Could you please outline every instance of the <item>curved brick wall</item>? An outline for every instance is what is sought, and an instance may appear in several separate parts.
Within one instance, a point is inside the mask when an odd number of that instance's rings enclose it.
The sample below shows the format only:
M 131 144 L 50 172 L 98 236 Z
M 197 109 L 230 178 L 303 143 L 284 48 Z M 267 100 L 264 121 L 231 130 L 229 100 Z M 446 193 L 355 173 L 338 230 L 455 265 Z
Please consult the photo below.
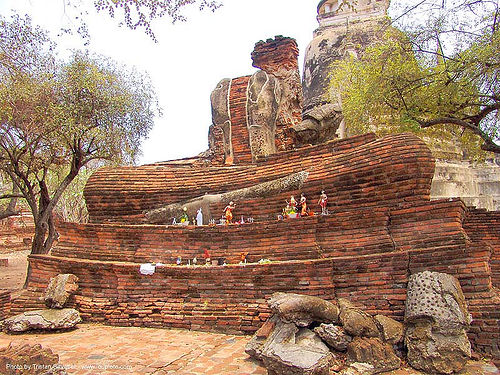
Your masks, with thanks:
M 43 256 L 29 256 L 33 271 L 30 281 L 30 288 L 39 289 L 46 286 L 50 277 L 58 273 L 73 273 L 79 277 L 79 289 L 73 303 L 79 310 L 84 319 L 118 325 L 185 328 L 211 330 L 238 333 L 255 331 L 270 316 L 266 300 L 272 293 L 280 291 L 289 291 L 317 296 L 330 300 L 334 298 L 334 288 L 328 262 L 324 261 L 288 262 L 259 265 L 234 266 L 158 267 L 154 275 L 146 276 L 139 274 L 138 264 L 122 262 L 101 262 Z
M 470 337 L 476 349 L 495 355 L 500 339 L 500 331 L 494 329 L 499 323 L 500 301 L 492 288 L 490 263 L 492 248 L 486 244 L 471 242 L 461 226 L 467 211 L 462 202 L 457 200 L 409 204 L 392 211 L 386 229 L 393 246 L 383 253 L 377 254 L 338 256 L 315 260 L 275 261 L 269 264 L 188 267 L 160 266 L 152 277 L 139 274 L 139 263 L 83 259 L 39 255 L 29 257 L 33 269 L 29 289 L 41 291 L 47 285 L 50 278 L 60 273 L 75 273 L 80 279 L 80 287 L 72 303 L 79 309 L 86 320 L 121 325 L 176 327 L 231 332 L 251 332 L 257 329 L 269 314 L 265 300 L 275 291 L 290 291 L 319 296 L 328 299 L 343 297 L 365 307 L 371 314 L 380 313 L 402 320 L 409 274 L 425 270 L 450 273 L 459 279 L 474 319 Z M 20 298 L 12 302 L 12 313 L 17 312 L 24 301 Z M 361 249 L 363 243 L 353 242 L 350 249 Z M 291 229 L 294 223 L 290 221 L 281 224 Z M 117 247 L 114 253 L 118 259 L 121 250 Z M 235 233 L 242 228 L 230 227 Z M 349 247 L 346 242 L 341 247 Z M 292 253 L 294 248 L 286 248 Z
M 371 135 L 304 148 L 275 155 L 250 166 L 222 167 L 206 167 L 193 165 L 175 166 L 155 165 L 132 168 L 101 169 L 90 178 L 85 189 L 85 197 L 92 222 L 138 222 L 146 210 L 202 196 L 206 193 L 214 194 L 235 190 L 303 171 L 310 173 L 302 189 L 312 202 L 318 199 L 320 190 L 326 189 L 332 207 L 353 207 L 393 205 L 399 202 L 429 200 L 431 180 L 434 172 L 434 161 L 430 152 L 423 142 L 411 134 L 398 134 L 375 140 Z M 260 219 L 268 219 L 281 211 L 285 199 L 299 191 L 291 191 L 273 197 L 240 203 L 236 215 L 253 216 Z M 212 208 L 215 212 L 221 212 L 227 201 Z
M 278 222 L 255 223 L 238 226 L 194 227 L 164 226 L 144 226 L 105 224 L 83 224 L 64 223 L 59 226 L 60 239 L 51 255 L 73 258 L 113 261 L 125 261 L 141 263 L 149 262 L 174 264 L 178 256 L 182 256 L 185 262 L 196 257 L 201 261 L 204 250 L 208 250 L 213 258 L 225 258 L 228 263 L 239 263 L 241 252 L 248 252 L 251 261 L 267 258 L 280 261 L 313 259 L 336 256 L 361 255 L 394 251 L 394 244 L 390 237 L 387 225 L 389 218 L 388 209 L 361 209 L 356 212 L 350 211 L 332 211 L 331 216 L 317 216 Z

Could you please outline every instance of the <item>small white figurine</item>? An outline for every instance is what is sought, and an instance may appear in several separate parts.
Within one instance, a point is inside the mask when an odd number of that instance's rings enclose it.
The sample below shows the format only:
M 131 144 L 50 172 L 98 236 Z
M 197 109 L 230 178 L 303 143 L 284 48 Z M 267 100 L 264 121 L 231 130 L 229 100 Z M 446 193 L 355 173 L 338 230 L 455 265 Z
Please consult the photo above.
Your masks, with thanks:
M 328 198 L 324 190 L 322 190 L 321 193 L 318 203 L 320 206 L 322 211 L 322 215 L 328 215 L 328 211 L 327 206 L 328 202 Z
M 203 216 L 202 209 L 201 206 L 197 212 L 196 221 L 196 222 L 198 226 L 202 226 L 203 224 Z

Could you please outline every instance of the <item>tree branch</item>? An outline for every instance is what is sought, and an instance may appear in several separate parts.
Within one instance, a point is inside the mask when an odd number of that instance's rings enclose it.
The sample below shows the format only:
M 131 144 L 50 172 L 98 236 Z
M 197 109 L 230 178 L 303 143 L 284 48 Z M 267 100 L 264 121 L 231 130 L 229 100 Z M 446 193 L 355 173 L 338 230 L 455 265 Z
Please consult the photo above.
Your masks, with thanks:
M 23 198 L 25 197 L 21 194 L 7 194 L 3 195 L 0 195 L 0 200 L 7 199 L 19 198 Z
M 481 146 L 482 150 L 500 154 L 500 145 L 498 145 L 492 140 L 490 136 L 483 131 L 477 126 L 473 124 L 463 120 L 455 118 L 447 117 L 443 117 L 435 119 L 426 121 L 414 119 L 420 124 L 421 128 L 426 128 L 431 127 L 437 125 L 441 125 L 450 124 L 457 125 L 463 128 L 471 131 L 475 134 L 482 138 L 484 142 Z
M 13 210 L 15 211 L 8 210 L 4 210 L 6 211 L 0 212 L 0 220 L 2 220 L 9 217 L 18 215 L 21 212 L 18 210 Z
M 464 118 L 466 120 L 470 121 L 475 124 L 479 125 L 479 122 L 483 119 L 489 114 L 500 109 L 500 102 L 498 102 L 492 105 L 486 106 L 478 113 L 478 114 Z

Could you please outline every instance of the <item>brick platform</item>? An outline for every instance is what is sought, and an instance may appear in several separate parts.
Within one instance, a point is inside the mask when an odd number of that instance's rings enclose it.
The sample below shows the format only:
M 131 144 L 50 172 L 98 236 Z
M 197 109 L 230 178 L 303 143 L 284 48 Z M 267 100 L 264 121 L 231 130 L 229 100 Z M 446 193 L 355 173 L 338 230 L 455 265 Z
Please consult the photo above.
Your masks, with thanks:
M 177 267 L 171 266 L 159 267 L 153 276 L 139 275 L 139 263 L 32 256 L 31 263 L 34 268 L 30 286 L 41 291 L 51 277 L 59 273 L 74 273 L 79 276 L 81 289 L 73 302 L 87 320 L 119 325 L 133 325 L 157 327 L 172 327 L 231 332 L 254 332 L 269 315 L 265 299 L 275 291 L 290 291 L 321 296 L 325 298 L 344 297 L 364 306 L 372 313 L 382 313 L 402 320 L 407 281 L 410 274 L 424 269 L 450 273 L 458 277 L 468 301 L 474 321 L 470 336 L 473 343 L 484 352 L 493 353 L 492 345 L 499 342 L 498 331 L 492 330 L 498 322 L 499 303 L 491 289 L 491 271 L 489 265 L 492 249 L 489 245 L 471 244 L 461 227 L 461 221 L 467 211 L 460 201 L 441 201 L 406 207 L 392 213 L 384 222 L 392 225 L 374 231 L 374 238 L 367 237 L 352 240 L 349 250 L 349 233 L 332 230 L 331 238 L 339 238 L 337 253 L 331 248 L 331 257 L 326 259 L 308 260 L 284 261 L 261 265 L 251 264 L 245 266 Z M 275 226 L 291 227 L 317 221 L 327 224 L 335 217 L 319 217 L 269 224 Z M 254 226 L 221 228 L 227 233 L 238 233 L 243 239 L 242 230 L 254 230 L 264 224 Z M 353 255 L 358 250 L 374 248 L 375 244 L 384 244 L 378 247 L 380 254 Z M 28 302 L 38 300 L 35 294 L 14 302 L 26 308 Z M 213 231 L 219 228 L 187 228 L 183 231 Z M 326 243 L 330 238 L 318 231 L 315 236 Z M 288 252 L 289 257 L 301 255 L 295 249 Z M 411 221 L 418 215 L 427 220 Z M 338 256 L 343 252 L 351 256 Z M 41 307 L 36 303 L 32 309 Z
M 79 225 L 66 223 L 59 228 L 61 239 L 51 255 L 30 256 L 32 271 L 28 290 L 11 302 L 11 313 L 30 306 L 52 277 L 59 273 L 75 273 L 80 279 L 80 288 L 71 301 L 86 320 L 117 325 L 183 328 L 241 333 L 253 333 L 270 314 L 265 299 L 278 290 L 319 296 L 328 300 L 344 296 L 373 314 L 380 313 L 402 320 L 408 277 L 413 273 L 425 270 L 444 272 L 454 275 L 459 279 L 474 319 L 470 337 L 475 349 L 500 358 L 499 297 L 492 284 L 498 280 L 497 258 L 499 242 L 497 216 L 467 209 L 460 200 L 429 201 L 430 185 L 434 169 L 434 162 L 427 147 L 412 135 L 402 134 L 376 139 L 369 135 L 272 155 L 247 166 L 205 167 L 187 163 L 101 170 L 90 179 L 85 191 L 93 224 Z M 223 227 L 180 227 L 139 224 L 144 210 L 197 197 L 207 193 L 213 194 L 250 186 L 306 170 L 309 174 L 300 191 L 290 191 L 239 202 L 235 215 L 255 216 L 258 220 L 253 224 Z M 305 192 L 312 207 L 321 188 L 328 192 L 330 214 L 276 222 L 274 218 L 290 195 Z M 200 259 L 204 250 L 209 250 L 213 258 L 227 258 L 229 266 L 172 266 L 174 259 L 180 255 L 185 261 L 196 256 Z M 138 266 L 145 262 L 163 262 L 152 276 L 140 275 Z M 236 265 L 241 251 L 248 253 L 251 262 L 267 257 L 272 263 Z M 221 212 L 223 203 L 210 206 L 212 212 Z
M 34 233 L 34 223 L 31 214 L 26 212 L 23 212 L 18 215 L 7 218 L 0 221 L 0 255 L 3 254 L 15 251 L 20 251 L 29 249 L 31 245 L 31 239 Z

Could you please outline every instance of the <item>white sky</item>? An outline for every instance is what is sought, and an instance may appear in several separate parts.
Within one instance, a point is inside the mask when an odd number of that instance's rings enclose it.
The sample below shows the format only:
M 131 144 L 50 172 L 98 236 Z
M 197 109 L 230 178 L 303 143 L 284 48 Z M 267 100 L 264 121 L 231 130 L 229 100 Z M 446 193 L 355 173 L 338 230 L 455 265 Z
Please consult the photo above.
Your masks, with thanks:
M 156 44 L 141 30 L 131 31 L 124 27 L 120 27 L 104 13 L 97 13 L 90 8 L 88 22 L 91 37 L 90 50 L 110 57 L 117 61 L 137 68 L 149 74 L 157 92 L 164 116 L 157 119 L 148 139 L 143 142 L 141 164 L 194 156 L 208 148 L 208 130 L 211 120 L 210 93 L 222 78 L 231 78 L 253 73 L 256 69 L 251 66 L 250 54 L 257 41 L 280 35 L 292 37 L 297 40 L 301 54 L 299 60 L 301 67 L 305 50 L 317 25 L 316 8 L 319 0 L 222 0 L 225 5 L 214 13 L 207 11 L 199 12 L 195 6 L 187 12 L 188 22 L 172 24 L 167 18 L 157 21 L 152 26 L 160 43 Z M 53 32 L 54 37 L 61 26 L 67 25 L 68 19 L 64 12 L 61 0 L 0 0 L 0 14 L 10 16 L 12 8 L 21 14 L 29 13 L 35 23 Z M 64 48 L 82 49 L 84 45 L 79 38 L 64 38 Z M 83 0 L 92 5 L 92 0 Z

